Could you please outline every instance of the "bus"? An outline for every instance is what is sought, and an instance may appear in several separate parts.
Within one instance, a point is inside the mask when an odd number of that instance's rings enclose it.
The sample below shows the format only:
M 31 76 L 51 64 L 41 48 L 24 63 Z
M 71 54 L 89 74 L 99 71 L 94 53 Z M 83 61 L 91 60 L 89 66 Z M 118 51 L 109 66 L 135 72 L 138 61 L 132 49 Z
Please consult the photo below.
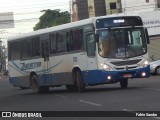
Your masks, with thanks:
M 127 88 L 128 84 L 128 79 L 139 78 L 146 78 L 150 76 L 150 68 L 148 60 L 148 55 L 147 44 L 149 44 L 149 39 L 147 29 L 143 27 L 142 19 L 138 16 L 120 15 L 113 15 L 107 16 L 96 17 L 74 22 L 52 27 L 14 36 L 8 39 L 8 56 L 9 78 L 11 84 L 16 87 L 27 88 L 32 88 L 33 93 L 45 93 L 49 92 L 49 87 L 57 87 L 65 85 L 68 90 L 76 91 L 80 92 L 84 92 L 87 86 L 97 85 L 104 84 L 110 84 L 119 82 L 121 88 Z

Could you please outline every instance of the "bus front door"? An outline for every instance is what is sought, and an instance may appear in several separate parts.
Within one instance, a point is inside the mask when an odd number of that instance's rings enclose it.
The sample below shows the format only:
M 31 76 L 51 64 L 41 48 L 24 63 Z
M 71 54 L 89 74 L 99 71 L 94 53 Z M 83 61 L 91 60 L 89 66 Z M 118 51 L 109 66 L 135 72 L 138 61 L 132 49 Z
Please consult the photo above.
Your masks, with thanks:
M 96 70 L 97 69 L 97 65 L 96 52 L 95 53 L 96 49 L 96 44 L 94 34 L 93 32 L 87 32 L 86 35 L 86 40 L 87 54 L 87 61 L 88 71 L 92 70 Z
M 50 80 L 50 73 L 49 66 L 50 68 L 49 55 L 49 41 L 47 40 L 41 40 L 41 45 L 42 53 L 43 63 L 42 61 L 43 70 L 43 74 L 45 82 L 43 83 L 48 84 L 49 84 Z

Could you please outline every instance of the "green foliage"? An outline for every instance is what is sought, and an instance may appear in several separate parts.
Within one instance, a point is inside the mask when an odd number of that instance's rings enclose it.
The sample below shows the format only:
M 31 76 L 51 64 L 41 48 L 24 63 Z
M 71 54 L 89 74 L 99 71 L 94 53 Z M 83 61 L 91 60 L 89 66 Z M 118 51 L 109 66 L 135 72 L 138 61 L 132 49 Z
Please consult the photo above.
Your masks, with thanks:
M 59 25 L 67 23 L 71 22 L 70 21 L 70 15 L 68 11 L 61 12 L 59 9 L 55 10 L 51 10 L 50 9 L 46 10 L 40 11 L 45 13 L 39 18 L 40 20 L 35 26 L 33 29 L 36 30 L 42 29 L 50 27 Z

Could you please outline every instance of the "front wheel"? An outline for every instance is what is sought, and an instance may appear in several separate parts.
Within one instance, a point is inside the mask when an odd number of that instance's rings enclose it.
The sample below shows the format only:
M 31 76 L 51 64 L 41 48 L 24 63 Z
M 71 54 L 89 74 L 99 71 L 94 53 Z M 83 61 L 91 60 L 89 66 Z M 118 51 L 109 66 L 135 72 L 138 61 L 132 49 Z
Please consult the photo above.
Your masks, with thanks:
M 120 81 L 120 85 L 122 89 L 124 89 L 128 87 L 128 79 L 123 79 L 121 80 Z
M 160 75 L 160 66 L 158 66 L 157 68 L 156 66 L 155 73 L 156 75 Z
M 82 71 L 77 71 L 76 74 L 76 81 L 78 89 L 78 92 L 84 92 L 85 90 L 85 86 L 83 76 L 81 72 Z
M 66 85 L 67 90 L 72 91 L 77 91 L 77 86 L 73 85 Z

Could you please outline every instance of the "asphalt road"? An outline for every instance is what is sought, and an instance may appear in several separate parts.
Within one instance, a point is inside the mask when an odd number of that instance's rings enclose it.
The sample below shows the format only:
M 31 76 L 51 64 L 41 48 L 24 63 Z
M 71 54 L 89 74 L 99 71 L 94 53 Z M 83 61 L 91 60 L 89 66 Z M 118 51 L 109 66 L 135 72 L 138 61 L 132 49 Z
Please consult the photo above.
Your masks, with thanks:
M 3 79 L 0 79 L 0 111 L 120 111 L 128 113 L 134 113 L 137 111 L 160 111 L 160 76 L 151 76 L 150 78 L 144 79 L 133 79 L 129 80 L 129 85 L 127 89 L 120 89 L 119 83 L 113 84 L 102 85 L 94 86 L 89 86 L 86 88 L 86 92 L 82 93 L 71 92 L 67 91 L 64 86 L 55 88 L 51 88 L 49 94 L 33 94 L 31 89 L 22 90 L 19 88 L 13 87 L 9 82 L 7 78 Z M 117 119 L 124 120 L 129 118 L 123 118 L 117 117 L 107 118 L 108 120 Z M 151 120 L 151 119 L 155 120 L 160 119 L 159 117 L 148 117 L 144 120 Z M 84 117 L 88 120 L 90 119 L 95 120 L 99 119 L 94 117 L 94 118 Z M 72 119 L 79 120 L 79 117 L 72 117 Z M 56 119 L 69 119 L 71 118 L 62 118 L 57 117 Z M 135 119 L 134 117 L 129 117 L 130 120 Z M 145 119 L 142 117 L 138 117 L 138 119 Z M 102 117 L 101 119 L 107 119 Z M 63 117 L 63 112 L 61 116 Z

